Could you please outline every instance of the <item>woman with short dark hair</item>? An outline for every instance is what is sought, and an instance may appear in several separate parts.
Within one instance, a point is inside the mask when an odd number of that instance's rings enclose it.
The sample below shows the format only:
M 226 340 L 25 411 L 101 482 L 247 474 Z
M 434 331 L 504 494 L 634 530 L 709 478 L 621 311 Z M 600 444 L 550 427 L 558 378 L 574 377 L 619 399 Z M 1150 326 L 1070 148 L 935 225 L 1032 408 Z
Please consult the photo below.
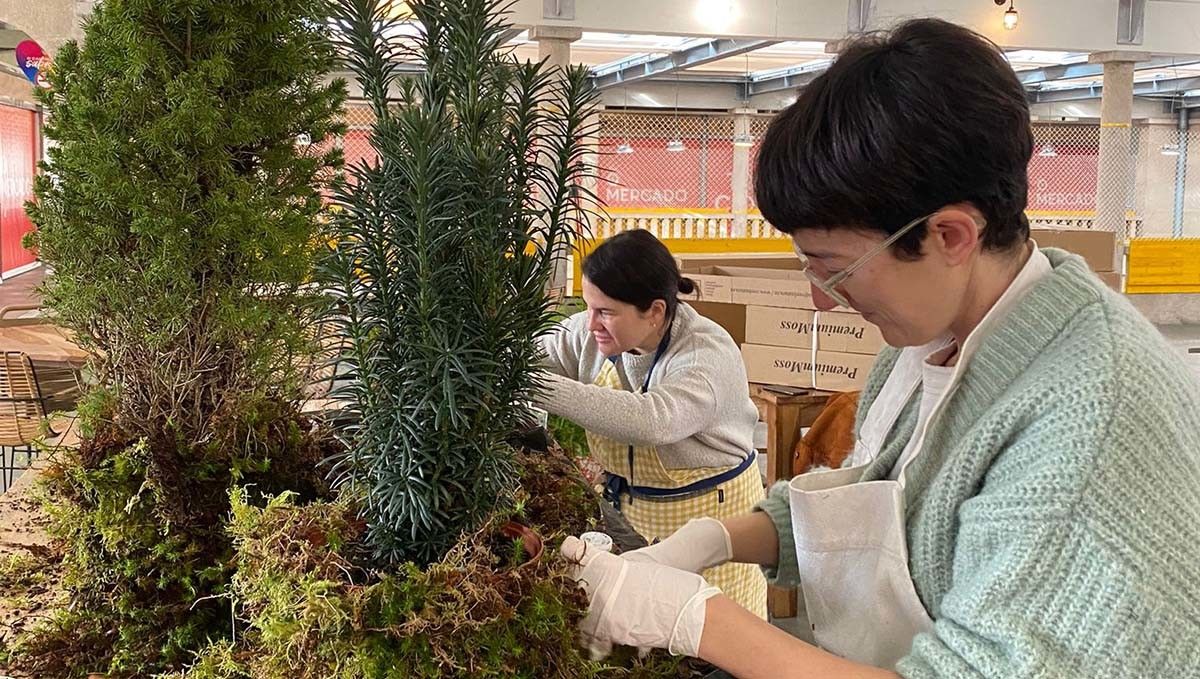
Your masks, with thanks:
M 794 239 L 819 307 L 851 306 L 879 327 L 889 345 L 876 361 L 859 403 L 855 451 L 842 469 L 805 474 L 775 486 L 756 512 L 715 523 L 691 523 L 663 542 L 621 557 L 587 552 L 573 537 L 564 541 L 563 553 L 580 560 L 581 582 L 593 599 L 583 629 L 595 644 L 658 646 L 707 659 L 739 677 L 1075 678 L 1200 676 L 1200 384 L 1153 327 L 1095 276 L 1080 257 L 1033 243 L 1024 213 L 1032 142 L 1025 92 L 999 49 L 979 34 L 943 21 L 926 18 L 856 40 L 770 126 L 758 157 L 756 195 L 765 218 Z M 781 584 L 800 585 L 817 648 L 747 615 L 696 574 L 695 554 L 720 555 L 703 563 L 760 563 Z
M 749 398 L 747 379 L 738 348 L 727 332 L 677 298 L 694 290 L 692 281 L 681 276 L 675 261 L 665 246 L 646 230 L 620 233 L 601 244 L 583 263 L 582 293 L 588 308 L 568 319 L 559 331 L 542 337 L 547 373 L 540 407 L 580 424 L 587 432 L 590 453 L 605 469 L 605 496 L 629 521 L 635 530 L 650 542 L 666 538 L 691 519 L 707 516 L 706 523 L 748 512 L 764 497 L 752 441 L 758 412 Z M 750 564 L 726 564 L 704 570 L 707 580 L 760 618 L 766 616 L 766 583 L 760 569 Z

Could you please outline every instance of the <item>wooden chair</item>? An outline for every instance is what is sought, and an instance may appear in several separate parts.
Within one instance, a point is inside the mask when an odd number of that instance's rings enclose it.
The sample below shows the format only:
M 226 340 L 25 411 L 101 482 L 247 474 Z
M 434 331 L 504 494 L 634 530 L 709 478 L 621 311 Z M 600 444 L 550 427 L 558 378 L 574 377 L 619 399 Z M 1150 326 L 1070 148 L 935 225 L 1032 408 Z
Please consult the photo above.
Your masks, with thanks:
M 0 307 L 0 327 L 8 327 L 46 323 L 47 319 L 42 315 L 42 307 L 37 304 L 26 304 L 22 305 L 9 305 Z
M 6 491 L 12 483 L 17 471 L 28 468 L 36 455 L 33 444 L 42 433 L 42 423 L 45 418 L 45 410 L 34 367 L 28 356 L 21 352 L 4 352 L 0 357 L 0 492 Z M 26 465 L 17 467 L 17 455 L 24 453 Z

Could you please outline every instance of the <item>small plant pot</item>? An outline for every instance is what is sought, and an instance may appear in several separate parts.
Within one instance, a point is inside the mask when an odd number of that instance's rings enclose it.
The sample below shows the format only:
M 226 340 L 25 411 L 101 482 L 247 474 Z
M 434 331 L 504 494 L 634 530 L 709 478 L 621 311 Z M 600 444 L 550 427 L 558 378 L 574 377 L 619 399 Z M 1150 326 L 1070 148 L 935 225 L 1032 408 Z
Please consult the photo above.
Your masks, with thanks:
M 529 527 L 514 521 L 508 521 L 500 527 L 501 534 L 510 539 L 520 539 L 524 551 L 527 557 L 517 568 L 523 567 L 538 560 L 542 554 L 544 546 L 541 537 Z

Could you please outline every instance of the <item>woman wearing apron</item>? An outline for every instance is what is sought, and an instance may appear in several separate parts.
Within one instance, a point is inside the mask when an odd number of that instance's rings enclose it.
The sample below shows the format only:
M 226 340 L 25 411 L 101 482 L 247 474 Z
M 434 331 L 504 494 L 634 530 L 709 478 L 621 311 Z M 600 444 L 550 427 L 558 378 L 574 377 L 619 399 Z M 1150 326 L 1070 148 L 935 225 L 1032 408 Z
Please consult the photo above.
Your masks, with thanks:
M 891 347 L 881 353 L 861 397 L 855 449 L 843 468 L 802 475 L 774 487 L 757 512 L 716 522 L 692 522 L 675 536 L 623 558 L 588 551 L 574 538 L 564 541 L 563 554 L 579 561 L 579 580 L 593 601 L 582 627 L 594 649 L 614 643 L 661 647 L 708 660 L 738 677 L 1062 678 L 1200 676 L 1200 381 L 1145 319 L 1094 275 L 1081 257 L 1035 245 L 1024 214 L 1032 139 L 1026 93 L 999 49 L 980 35 L 937 19 L 907 21 L 889 34 L 860 37 L 770 125 L 757 160 L 756 191 L 762 214 L 790 236 L 807 263 L 814 299 L 822 309 L 851 306 L 877 325 Z M 799 584 L 815 644 L 796 639 L 742 611 L 697 574 L 697 565 L 727 562 L 763 564 L 781 584 Z
M 588 309 L 568 319 L 560 330 L 541 337 L 547 371 L 540 407 L 580 424 L 586 431 L 591 454 L 605 469 L 604 495 L 649 543 L 669 537 L 689 520 L 698 517 L 726 518 L 745 513 L 763 499 L 763 489 L 752 441 L 758 412 L 749 398 L 747 381 L 739 350 L 726 331 L 677 299 L 679 292 L 692 292 L 692 281 L 682 278 L 667 248 L 646 230 L 620 233 L 599 246 L 584 262 L 582 288 Z M 709 582 L 759 617 L 766 616 L 766 583 L 760 569 L 750 564 L 729 564 L 703 571 Z

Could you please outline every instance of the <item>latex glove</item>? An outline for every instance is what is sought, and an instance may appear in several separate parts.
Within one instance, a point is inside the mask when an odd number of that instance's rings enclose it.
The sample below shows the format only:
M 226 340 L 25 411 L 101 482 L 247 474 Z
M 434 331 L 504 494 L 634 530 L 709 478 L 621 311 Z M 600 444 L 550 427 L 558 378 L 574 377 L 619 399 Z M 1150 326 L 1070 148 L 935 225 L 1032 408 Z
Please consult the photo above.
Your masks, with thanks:
M 732 548 L 730 535 L 722 523 L 715 519 L 706 517 L 690 520 L 674 533 L 656 544 L 621 554 L 622 558 L 637 562 L 655 563 L 694 573 L 700 573 L 707 569 L 724 564 L 732 558 Z
M 573 576 L 588 595 L 590 602 L 588 612 L 580 626 L 584 642 L 595 661 L 610 653 L 613 643 L 641 648 L 664 648 L 674 655 L 697 656 L 705 619 L 705 601 L 721 592 L 709 584 L 699 575 L 649 562 L 633 562 L 593 548 L 575 537 L 566 537 L 560 550 L 564 557 L 578 565 Z

